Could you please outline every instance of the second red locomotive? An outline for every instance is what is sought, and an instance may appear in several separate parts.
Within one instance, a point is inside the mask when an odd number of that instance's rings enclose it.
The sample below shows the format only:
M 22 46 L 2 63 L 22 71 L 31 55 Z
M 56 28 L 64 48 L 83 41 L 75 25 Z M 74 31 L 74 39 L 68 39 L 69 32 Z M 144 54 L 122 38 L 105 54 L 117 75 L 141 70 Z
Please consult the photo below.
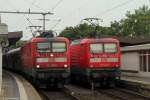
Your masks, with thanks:
M 120 65 L 120 49 L 119 42 L 117 39 L 111 38 L 105 38 L 101 39 L 85 39 L 77 40 L 73 41 L 70 48 L 71 54 L 71 79 L 80 82 L 84 82 L 93 83 L 96 85 L 102 85 L 106 83 L 110 84 L 112 81 L 120 78 L 120 69 L 119 71 Z
M 6 67 L 13 70 L 18 71 L 22 73 L 32 80 L 33 82 L 37 84 L 41 87 L 45 86 L 54 85 L 61 86 L 67 83 L 68 83 L 70 74 L 70 58 L 69 41 L 67 38 L 59 37 L 47 38 L 43 38 L 38 37 L 34 38 L 31 38 L 33 39 L 22 47 L 15 50 L 12 50 L 5 54 L 4 59 L 5 59 Z

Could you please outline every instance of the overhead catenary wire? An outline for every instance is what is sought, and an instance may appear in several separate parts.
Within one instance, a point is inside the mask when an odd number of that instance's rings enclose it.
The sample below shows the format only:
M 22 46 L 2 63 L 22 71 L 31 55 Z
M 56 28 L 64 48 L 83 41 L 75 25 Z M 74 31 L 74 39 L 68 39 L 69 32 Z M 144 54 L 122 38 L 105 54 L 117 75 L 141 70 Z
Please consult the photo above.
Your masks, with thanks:
M 29 20 L 31 19 L 27 18 L 25 19 L 33 26 L 35 25 Z
M 101 14 L 105 14 L 110 12 L 116 9 L 126 5 L 134 1 L 135 0 L 128 0 L 115 6 L 104 11 L 94 16 L 95 17 L 96 17 Z M 85 5 L 81 5 L 81 6 L 76 9 L 79 9 Z M 74 12 L 72 10 L 71 12 L 66 15 L 68 15 L 69 14 L 70 16 L 70 13 Z M 58 24 L 61 24 L 64 22 L 62 20 L 61 23 Z
M 64 0 L 60 0 L 52 7 L 52 11 L 57 8 L 57 6 Z
M 8 3 L 11 8 L 12 9 L 18 11 L 18 10 L 15 6 L 11 1 L 12 0 L 5 0 L 6 3 L 7 1 L 7 5 Z M 23 16 L 21 17 L 16 21 L 18 22 L 14 22 L 16 23 L 12 26 L 16 25 L 16 29 L 19 25 L 17 24 L 20 24 L 20 19 L 21 21 L 22 17 L 27 17 L 25 15 L 21 15 Z M 24 24 L 26 27 L 26 25 L 25 21 L 24 23 L 21 24 Z
M 12 4 L 11 0 L 8 0 L 5 2 L 10 3 L 8 4 L 12 7 L 11 8 L 17 11 L 19 10 Z M 21 18 L 22 20 L 22 16 L 19 20 L 19 23 Z M 27 17 L 24 15 L 23 15 L 23 17 Z M 26 19 L 27 19 L 28 18 L 26 18 Z M 24 24 L 25 24 L 25 23 L 24 22 Z
M 29 27 L 33 37 L 35 37 L 36 36 L 36 32 L 38 32 L 42 26 L 36 26 L 31 22 L 29 18 L 27 18 L 27 21 L 32 25 L 27 27 Z M 34 29 L 37 31 L 33 31 L 33 27 Z
M 61 21 L 61 19 L 57 20 L 59 21 L 50 29 L 53 30 Z
M 94 16 L 94 17 L 104 14 L 108 13 L 116 9 L 126 5 L 134 1 L 135 0 L 128 0 L 115 6 L 104 11 Z
M 25 2 L 36 7 L 37 8 L 41 10 L 45 11 L 47 10 L 41 7 L 34 3 L 37 3 L 35 2 L 36 1 L 32 2 L 29 0 L 22 0 Z
M 80 4 L 80 6 L 77 8 L 70 11 L 65 16 L 68 16 L 69 15 L 70 16 L 71 14 L 74 13 L 75 10 L 78 10 L 85 6 L 85 3 L 87 3 L 88 0 L 85 2 L 81 4 Z M 58 26 L 58 25 L 63 24 L 64 21 L 62 20 L 62 18 L 61 18 L 61 21 L 55 27 Z M 82 0 L 83 1 L 83 0 Z M 85 1 L 85 0 L 84 1 Z
M 115 6 L 104 11 L 94 16 L 95 17 L 96 17 L 101 14 L 105 14 L 110 12 L 116 9 L 126 5 L 134 1 L 135 0 L 128 0 Z M 77 8 L 79 9 L 84 6 L 80 6 L 80 7 Z M 69 14 L 70 14 L 70 13 L 69 12 Z M 68 14 L 67 13 L 67 15 L 68 15 Z

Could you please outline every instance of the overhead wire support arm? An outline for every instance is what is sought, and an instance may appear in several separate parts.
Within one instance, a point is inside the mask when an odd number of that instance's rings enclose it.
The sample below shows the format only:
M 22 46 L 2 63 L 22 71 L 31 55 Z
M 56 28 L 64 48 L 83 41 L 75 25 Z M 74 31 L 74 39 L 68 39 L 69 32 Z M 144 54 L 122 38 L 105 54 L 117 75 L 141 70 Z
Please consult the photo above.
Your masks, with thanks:
M 17 12 L 13 11 L 0 11 L 0 13 L 4 13 L 13 14 L 29 14 L 42 15 L 43 17 L 43 32 L 45 32 L 45 25 L 46 17 L 45 19 L 46 15 L 53 15 L 55 13 L 47 12 L 32 12 L 31 13 L 30 8 L 28 12 L 24 12 L 16 11 Z
M 55 13 L 47 12 L 43 12 L 45 13 L 41 12 L 33 12 L 27 11 L 29 12 L 25 12 L 15 11 L 17 12 L 9 11 L 0 11 L 0 13 L 8 13 L 21 14 L 36 14 L 49 15 L 47 14 L 52 15 Z

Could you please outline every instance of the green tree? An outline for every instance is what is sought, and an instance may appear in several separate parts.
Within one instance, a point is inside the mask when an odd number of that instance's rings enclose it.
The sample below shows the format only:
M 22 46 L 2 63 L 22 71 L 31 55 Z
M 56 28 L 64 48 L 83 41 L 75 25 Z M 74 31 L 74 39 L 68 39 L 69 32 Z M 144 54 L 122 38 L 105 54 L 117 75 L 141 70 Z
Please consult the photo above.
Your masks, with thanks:
M 95 31 L 95 26 L 89 25 L 85 23 L 83 24 L 81 24 L 74 27 L 66 27 L 60 34 L 60 36 L 66 37 L 72 40 L 73 39 L 82 38 L 89 37 L 91 33 L 94 33 Z M 111 33 L 111 28 L 110 27 L 106 27 L 98 26 L 97 29 L 97 36 L 99 36 L 99 38 L 102 34 L 105 35 L 103 34 L 107 35 Z
M 131 13 L 129 10 L 126 14 L 126 18 L 125 18 L 120 21 L 119 22 L 115 21 L 111 23 L 111 27 L 113 32 L 119 33 L 119 35 L 125 36 L 129 36 L 133 37 L 140 36 L 144 37 L 146 36 L 150 36 L 150 8 L 149 10 L 148 6 L 145 6 L 144 4 L 144 6 L 140 8 L 135 10 L 134 13 Z

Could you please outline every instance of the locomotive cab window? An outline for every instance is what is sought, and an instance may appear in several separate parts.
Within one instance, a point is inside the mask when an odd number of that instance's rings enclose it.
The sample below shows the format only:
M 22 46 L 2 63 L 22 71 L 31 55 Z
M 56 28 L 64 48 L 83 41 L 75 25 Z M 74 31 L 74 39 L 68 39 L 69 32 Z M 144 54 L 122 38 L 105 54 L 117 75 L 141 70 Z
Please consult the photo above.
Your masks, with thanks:
M 117 48 L 115 43 L 105 43 L 104 46 L 104 52 L 109 53 L 116 53 L 117 52 Z
M 100 43 L 96 43 L 98 44 L 90 44 L 90 53 L 102 53 L 103 51 L 103 45 Z
M 57 42 L 53 42 L 52 45 L 52 51 L 55 52 L 65 52 L 66 50 L 66 44 L 65 43 Z
M 51 46 L 49 42 L 45 42 L 41 43 L 37 43 L 37 51 L 40 52 L 50 52 L 51 50 Z

